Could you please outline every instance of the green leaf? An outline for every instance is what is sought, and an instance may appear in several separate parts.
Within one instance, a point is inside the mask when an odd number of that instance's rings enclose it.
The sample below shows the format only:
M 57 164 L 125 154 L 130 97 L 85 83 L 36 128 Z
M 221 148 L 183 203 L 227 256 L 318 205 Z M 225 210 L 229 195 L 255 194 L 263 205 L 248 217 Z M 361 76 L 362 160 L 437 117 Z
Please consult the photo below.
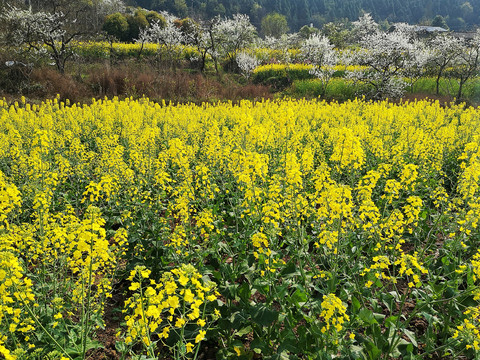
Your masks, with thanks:
M 277 350 L 279 354 L 280 353 L 287 351 L 293 354 L 296 354 L 301 353 L 301 349 L 299 347 L 299 342 L 297 338 L 291 328 L 288 327 L 280 333 L 280 345 Z
M 183 341 L 178 341 L 176 345 L 179 352 L 182 356 L 186 354 L 186 346 Z
M 286 297 L 287 295 L 287 290 L 289 289 L 289 285 L 285 285 L 287 284 L 283 285 L 280 285 L 275 287 L 276 296 L 280 298 Z
M 242 311 L 239 311 L 232 314 L 230 318 L 232 329 L 235 329 L 243 327 L 247 321 L 248 317 L 248 315 L 244 313 L 243 309 Z
M 413 345 L 413 346 L 418 347 L 418 344 L 416 340 L 415 333 L 407 329 L 403 329 L 403 333 L 406 335 Z
M 268 296 L 270 291 L 270 286 L 269 282 L 260 280 L 256 281 L 255 281 L 253 288 L 254 287 L 259 293 L 263 295 Z
M 297 345 L 298 343 L 295 339 L 289 340 L 291 339 L 284 341 L 282 341 L 282 342 L 278 349 L 279 352 L 283 352 L 282 353 L 287 351 L 293 354 L 297 354 L 301 352 L 301 348 L 300 350 Z
M 248 327 L 245 327 L 235 332 L 236 335 L 240 336 L 240 337 L 245 335 L 251 332 L 252 331 L 252 327 L 250 326 L 246 326 Z
M 291 261 L 282 269 L 281 274 L 284 277 L 288 275 L 300 275 L 300 273 L 297 268 L 295 263 L 292 261 Z
M 426 312 L 421 312 L 420 315 L 424 317 L 430 325 L 434 324 L 434 323 L 438 322 L 438 318 L 436 316 Z
M 365 308 L 359 312 L 359 318 L 365 323 L 370 325 L 378 323 L 373 314 L 373 311 Z
M 289 352 L 283 351 L 278 350 L 278 353 L 273 355 L 269 357 L 265 357 L 265 359 L 272 360 L 287 360 L 291 359 L 288 353 Z
M 366 350 L 368 355 L 369 355 L 368 358 L 372 360 L 378 359 L 381 356 L 382 352 L 382 351 L 375 346 L 376 345 L 371 342 L 367 342 L 365 345 Z
M 359 312 L 357 311 L 361 308 L 361 304 L 360 302 L 356 297 L 352 296 L 351 301 L 352 303 L 353 313 Z
M 387 318 L 386 317 L 385 323 L 385 327 L 389 328 L 392 327 L 396 327 L 396 322 L 398 318 L 398 316 L 391 316 Z
M 394 348 L 391 354 L 390 353 L 391 356 L 396 358 L 411 352 L 413 351 L 413 345 L 402 338 L 403 339 L 400 339 L 395 349 Z
M 251 308 L 251 312 L 252 320 L 256 323 L 262 326 L 268 326 L 278 319 L 279 313 L 276 311 L 271 310 L 267 307 L 264 305 L 257 305 Z
M 302 305 L 307 301 L 308 297 L 303 287 L 299 285 L 295 292 L 291 295 L 291 299 L 294 304 L 298 305 Z
M 365 357 L 364 353 L 363 352 L 364 349 L 360 346 L 356 345 L 351 345 L 350 348 L 351 355 L 351 359 L 364 359 Z
M 250 343 L 250 347 L 255 353 L 259 354 L 263 353 L 264 354 L 268 352 L 268 347 L 261 339 L 257 337 Z
M 238 295 L 243 302 L 247 303 L 249 300 L 251 296 L 251 290 L 249 285 L 246 281 L 245 283 L 238 287 L 237 292 Z
M 468 295 L 459 301 L 459 305 L 460 304 L 466 307 L 474 307 L 478 305 L 477 301 L 475 300 L 473 295 Z

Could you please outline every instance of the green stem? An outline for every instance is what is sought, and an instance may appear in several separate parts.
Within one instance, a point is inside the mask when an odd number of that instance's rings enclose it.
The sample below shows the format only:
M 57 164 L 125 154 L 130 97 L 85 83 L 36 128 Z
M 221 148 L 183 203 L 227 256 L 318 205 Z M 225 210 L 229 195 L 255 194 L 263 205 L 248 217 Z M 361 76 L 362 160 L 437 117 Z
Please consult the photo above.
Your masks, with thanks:
M 21 298 L 23 305 L 27 310 L 27 311 L 32 318 L 33 318 L 35 322 L 55 345 L 60 351 L 62 353 L 67 356 L 70 360 L 74 360 L 73 359 L 66 351 L 56 340 L 50 333 L 41 323 L 33 312 L 29 305 L 27 304 L 23 298 Z
M 87 301 L 86 305 L 82 306 L 82 338 L 82 359 L 85 359 L 86 350 L 87 344 L 87 337 L 89 332 L 90 312 L 91 288 L 92 283 L 93 263 L 94 260 L 93 255 L 93 226 L 94 216 L 93 212 L 91 216 L 92 234 L 92 238 L 90 244 L 90 261 L 88 271 L 88 275 L 87 292 L 86 301 Z M 86 304 L 83 298 L 82 300 L 82 304 Z M 82 291 L 83 294 L 83 288 Z
M 395 328 L 393 334 L 388 350 L 388 354 L 391 354 L 392 350 L 397 346 L 401 338 L 401 336 L 397 335 L 397 331 L 395 330 L 399 328 L 399 325 L 402 314 L 402 312 L 408 296 L 411 291 L 409 287 L 402 296 L 401 305 L 400 304 L 399 314 L 397 317 L 395 324 Z M 407 325 L 407 323 L 404 324 Z
M 443 218 L 443 215 L 439 215 L 433 226 L 430 229 L 426 236 L 425 241 L 425 246 L 423 246 L 421 251 L 419 255 L 419 258 L 422 258 L 426 250 L 428 250 L 432 244 L 427 240 L 429 239 L 431 234 L 437 227 L 437 226 L 442 218 Z

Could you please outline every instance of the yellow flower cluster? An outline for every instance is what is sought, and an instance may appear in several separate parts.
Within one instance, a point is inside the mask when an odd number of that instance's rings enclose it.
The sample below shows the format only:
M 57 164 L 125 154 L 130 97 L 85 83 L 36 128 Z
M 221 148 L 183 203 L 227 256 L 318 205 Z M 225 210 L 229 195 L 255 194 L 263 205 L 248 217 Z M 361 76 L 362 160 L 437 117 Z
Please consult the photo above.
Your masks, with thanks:
M 125 307 L 127 330 L 124 341 L 128 344 L 139 340 L 147 349 L 159 340 L 164 341 L 169 337 L 170 332 L 175 332 L 182 337 L 188 352 L 193 352 L 194 345 L 205 339 L 207 329 L 211 321 L 219 317 L 219 313 L 217 309 L 212 312 L 207 312 L 207 304 L 215 301 L 218 295 L 212 282 L 204 280 L 201 275 L 191 264 L 185 264 L 180 267 L 164 273 L 158 281 L 150 279 L 151 271 L 142 266 L 137 266 L 130 274 L 129 279 L 131 283 L 129 290 L 135 293 L 125 301 Z M 198 328 L 195 338 L 185 338 L 185 328 Z
M 90 58 L 107 58 L 113 55 L 116 56 L 126 57 L 128 56 L 133 57 L 137 56 L 141 51 L 144 55 L 151 56 L 156 54 L 166 47 L 160 44 L 147 43 L 143 44 L 137 43 L 111 43 L 103 41 L 93 42 L 95 41 L 77 41 L 72 44 L 73 51 L 78 55 Z M 194 47 L 180 45 L 175 47 L 176 51 L 184 56 L 188 54 L 198 54 L 198 51 Z
M 271 255 L 271 251 L 269 248 L 269 243 L 266 235 L 262 233 L 256 233 L 252 236 L 251 240 L 253 245 L 256 250 L 254 253 L 255 258 L 259 259 L 259 253 L 261 254 L 265 254 L 267 257 Z
M 457 340 L 462 342 L 467 350 L 472 349 L 478 353 L 480 350 L 480 309 L 477 307 L 469 307 L 464 312 L 465 317 L 462 324 L 458 325 L 452 337 Z
M 313 69 L 313 65 L 309 64 L 295 63 L 281 64 L 283 63 L 271 63 L 273 64 L 268 64 L 257 66 L 253 71 L 254 73 L 258 73 L 270 71 L 279 71 L 300 70 L 304 70 L 308 71 Z M 366 67 L 358 65 L 335 65 L 333 68 L 334 71 L 351 71 L 351 72 L 364 70 Z
M 7 216 L 17 207 L 21 205 L 21 200 L 20 193 L 16 186 L 7 182 L 3 173 L 0 170 L 0 232 L 6 225 L 8 228 Z
M 357 227 L 361 228 L 365 231 L 374 234 L 379 221 L 381 217 L 380 212 L 372 197 L 373 191 L 377 184 L 381 176 L 381 173 L 375 170 L 370 170 L 362 178 L 356 188 L 358 201 L 359 202 L 358 211 Z
M 363 165 L 365 161 L 365 153 L 358 137 L 355 136 L 350 128 L 337 129 L 331 140 L 333 144 L 333 152 L 330 158 L 331 161 L 335 162 L 338 170 L 353 169 L 360 169 Z
M 458 190 L 462 197 L 465 203 L 465 208 L 461 215 L 460 219 L 458 220 L 459 230 L 464 234 L 467 239 L 471 236 L 472 231 L 475 231 L 478 227 L 480 216 L 480 147 L 478 143 L 480 139 L 480 135 L 478 135 L 473 139 L 476 140 L 465 145 L 463 153 L 459 158 L 461 162 L 462 173 L 459 179 Z
M 400 251 L 395 260 L 391 261 L 389 257 L 382 255 L 373 257 L 373 263 L 370 267 L 366 267 L 359 275 L 369 278 L 364 285 L 369 288 L 378 281 L 384 280 L 396 284 L 398 280 L 398 277 L 404 277 L 409 288 L 421 286 L 421 276 L 428 273 L 428 271 L 418 259 L 417 253 L 410 255 Z M 398 273 L 391 269 L 392 264 L 398 266 Z M 379 281 L 378 286 L 383 287 L 383 284 Z
M 320 315 L 325 323 L 321 330 L 323 334 L 324 333 L 329 331 L 332 326 L 336 332 L 340 332 L 343 328 L 343 324 L 351 319 L 346 313 L 346 307 L 338 297 L 334 294 L 330 293 L 330 294 L 324 296 L 321 305 L 322 310 Z
M 465 316 L 461 325 L 457 326 L 452 337 L 463 343 L 467 350 L 470 349 L 474 350 L 476 353 L 480 352 L 480 307 L 468 307 L 463 313 Z M 471 265 L 472 270 L 471 275 L 473 282 L 477 283 L 480 278 L 480 250 L 479 250 L 472 256 Z M 464 273 L 467 269 L 467 265 L 460 265 L 459 269 L 455 271 L 460 274 Z M 480 300 L 480 292 L 477 287 L 474 291 L 474 300 Z
M 375 278 L 380 280 L 384 279 L 389 281 L 392 277 L 388 274 L 388 270 L 391 263 L 388 257 L 384 256 L 374 256 L 373 259 L 373 264 L 369 268 L 365 268 L 359 275 L 364 276 L 369 273 L 374 274 Z M 365 284 L 366 287 L 369 288 L 374 284 L 374 281 L 368 280 Z
M 12 354 L 8 348 L 10 345 L 20 342 L 26 347 L 30 346 L 30 335 L 35 329 L 35 322 L 31 315 L 31 313 L 27 311 L 26 306 L 30 309 L 38 305 L 35 301 L 31 279 L 25 276 L 26 272 L 12 243 L 11 237 L 0 234 L 0 353 L 5 359 L 12 360 L 17 358 Z
M 299 63 L 291 64 L 281 64 L 271 63 L 273 64 L 268 64 L 259 66 L 254 69 L 252 73 L 257 73 L 269 71 L 279 71 L 300 70 L 304 70 L 308 71 L 312 69 L 313 69 L 313 65 L 309 64 L 303 64 Z
M 253 49 L 248 48 L 244 50 L 248 53 L 248 54 L 257 58 L 261 63 L 274 62 L 281 62 L 290 60 L 297 58 L 300 54 L 300 50 L 295 48 L 274 49 L 272 48 L 258 47 Z
M 407 275 L 408 285 L 410 287 L 421 287 L 421 276 L 428 273 L 428 271 L 418 259 L 416 252 L 412 255 L 406 254 L 402 252 L 400 258 L 395 261 L 394 265 L 400 265 L 398 272 L 399 276 Z

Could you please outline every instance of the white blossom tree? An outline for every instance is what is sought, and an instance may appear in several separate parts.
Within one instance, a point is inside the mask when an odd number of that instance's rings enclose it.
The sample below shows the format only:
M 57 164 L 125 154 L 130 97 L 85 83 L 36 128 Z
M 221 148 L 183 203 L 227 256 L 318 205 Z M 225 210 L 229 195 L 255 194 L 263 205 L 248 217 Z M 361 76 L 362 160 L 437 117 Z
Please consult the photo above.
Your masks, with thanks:
M 454 63 L 452 67 L 452 76 L 458 81 L 458 90 L 456 96 L 457 101 L 461 101 L 463 93 L 464 85 L 476 75 L 480 72 L 480 31 L 478 28 L 472 40 L 468 42 L 462 41 L 461 52 L 460 50 L 454 59 Z
M 127 10 L 126 9 L 125 3 L 121 0 L 101 0 L 97 2 L 99 3 L 95 3 L 96 8 L 97 16 L 102 19 L 106 16 L 115 13 L 123 13 Z
M 445 72 L 446 69 L 453 66 L 465 47 L 464 40 L 454 37 L 449 34 L 435 36 L 429 44 L 432 54 L 428 65 L 430 69 L 431 73 L 435 74 L 436 78 L 436 94 L 438 95 L 440 91 L 440 81 Z
M 375 22 L 370 13 L 366 13 L 361 16 L 358 20 L 352 23 L 353 27 L 352 32 L 353 41 L 360 42 L 368 36 L 374 35 L 380 33 L 379 25 Z
M 299 33 L 290 33 L 282 35 L 278 38 L 267 36 L 263 39 L 259 39 L 259 40 L 256 44 L 256 48 L 262 48 L 276 50 L 279 54 L 279 56 L 273 60 L 279 62 L 288 63 L 296 59 L 292 59 L 290 49 L 296 49 L 300 46 L 301 40 Z M 267 60 L 271 61 L 271 57 L 267 56 Z
M 211 47 L 211 43 L 210 38 L 208 31 L 208 24 L 204 22 L 197 22 L 190 18 L 185 18 L 176 22 L 177 27 L 178 27 L 182 34 L 184 44 L 194 47 L 198 51 L 198 56 L 193 57 L 189 58 L 190 62 L 199 64 L 199 69 L 202 73 L 205 69 L 206 59 L 209 51 Z
M 433 55 L 430 60 L 430 64 L 436 74 L 436 93 L 438 96 L 440 89 L 440 80 L 443 75 L 445 70 L 452 65 L 459 54 L 462 50 L 463 46 L 463 41 L 460 39 L 447 34 L 448 35 L 440 35 L 434 38 L 430 45 Z
M 434 55 L 432 50 L 422 41 L 415 39 L 412 44 L 412 50 L 410 55 L 406 58 L 404 63 L 404 67 L 402 71 L 403 76 L 409 80 L 409 85 L 412 92 L 415 83 L 421 78 L 428 75 L 429 70 L 428 65 Z
M 20 49 L 25 45 L 29 51 L 34 51 L 41 54 L 47 54 L 54 62 L 59 72 L 64 73 L 66 61 L 74 54 L 71 48 L 71 41 L 81 34 L 70 27 L 72 22 L 61 12 L 51 13 L 41 11 L 37 12 L 30 10 L 24 10 L 12 7 L 0 16 L 5 24 L 6 32 L 3 34 L 5 42 L 16 49 Z
M 241 71 L 243 76 L 244 76 L 248 79 L 250 76 L 253 70 L 259 65 L 259 61 L 253 56 L 250 55 L 245 52 L 238 52 L 236 56 L 236 60 L 237 64 Z
M 184 40 L 184 37 L 180 29 L 169 19 L 164 26 L 161 22 L 155 22 L 149 27 L 140 30 L 139 38 L 135 41 L 141 45 L 140 55 L 145 43 L 152 43 L 162 45 L 158 51 L 159 57 L 162 62 L 163 54 L 169 66 L 174 66 L 178 60 L 179 54 L 179 48 L 182 44 Z
M 401 25 L 389 32 L 382 32 L 366 33 L 360 42 L 362 49 L 356 52 L 353 63 L 366 67 L 364 71 L 347 72 L 347 77 L 356 81 L 360 81 L 369 84 L 373 90 L 367 96 L 373 99 L 393 98 L 397 98 L 402 96 L 406 88 L 406 84 L 402 79 L 403 72 L 409 62 L 410 63 L 415 54 L 416 49 L 412 40 L 411 28 L 406 25 Z
M 237 53 L 241 50 L 252 45 L 256 37 L 256 29 L 251 23 L 248 15 L 240 14 L 235 14 L 232 19 L 215 20 L 209 29 L 211 49 L 210 54 L 216 63 L 219 57 L 226 58 L 227 66 L 233 64 Z
M 300 48 L 300 52 L 304 61 L 313 65 L 313 67 L 310 73 L 317 77 L 322 82 L 322 95 L 326 94 L 327 87 L 335 71 L 334 67 L 338 62 L 338 57 L 337 53 L 327 37 L 319 34 L 314 34 L 303 42 Z

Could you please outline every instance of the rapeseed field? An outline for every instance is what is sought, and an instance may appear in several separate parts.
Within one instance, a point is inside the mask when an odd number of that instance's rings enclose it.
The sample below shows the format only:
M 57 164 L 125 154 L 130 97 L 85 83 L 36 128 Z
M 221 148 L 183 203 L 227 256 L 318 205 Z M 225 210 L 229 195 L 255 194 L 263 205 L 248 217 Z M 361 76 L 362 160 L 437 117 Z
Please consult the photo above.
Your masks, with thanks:
M 106 350 L 97 335 L 112 325 L 112 312 L 117 318 L 115 353 L 119 359 L 182 359 L 203 357 L 285 359 L 474 358 L 480 354 L 480 233 L 480 110 L 459 105 L 442 106 L 437 102 L 421 101 L 406 103 L 351 101 L 343 103 L 286 99 L 276 101 L 174 105 L 143 100 L 93 100 L 90 105 L 65 104 L 53 99 L 40 105 L 0 103 L 0 357 L 7 359 L 85 359 Z

